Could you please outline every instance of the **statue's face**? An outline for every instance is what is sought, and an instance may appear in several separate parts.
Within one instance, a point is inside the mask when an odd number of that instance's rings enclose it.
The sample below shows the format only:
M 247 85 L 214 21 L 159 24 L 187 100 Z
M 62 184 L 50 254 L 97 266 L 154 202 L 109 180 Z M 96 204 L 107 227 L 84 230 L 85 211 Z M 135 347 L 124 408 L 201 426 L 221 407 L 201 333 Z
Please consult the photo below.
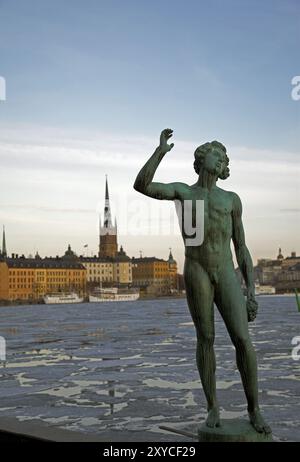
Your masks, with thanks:
M 226 160 L 225 153 L 222 149 L 215 147 L 213 147 L 205 156 L 204 158 L 203 167 L 204 168 L 209 172 L 214 174 L 218 176 L 224 168 Z

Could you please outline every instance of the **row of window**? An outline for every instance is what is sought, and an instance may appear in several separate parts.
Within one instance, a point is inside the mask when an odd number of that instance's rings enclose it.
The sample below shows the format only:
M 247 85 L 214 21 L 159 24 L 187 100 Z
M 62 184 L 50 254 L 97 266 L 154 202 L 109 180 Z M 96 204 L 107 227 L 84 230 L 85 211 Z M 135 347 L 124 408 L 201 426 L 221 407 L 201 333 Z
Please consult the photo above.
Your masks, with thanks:
M 64 276 L 66 275 L 66 271 L 47 271 L 47 275 L 58 276 Z M 72 271 L 71 274 L 78 276 L 78 275 L 82 274 L 82 271 Z M 70 273 L 69 271 L 68 273 Z
M 15 275 L 20 276 L 24 276 L 29 275 L 27 276 L 32 276 L 34 275 L 34 271 L 27 271 L 13 270 L 9 272 L 9 274 L 15 276 Z
M 279 277 L 279 281 L 296 281 L 300 279 L 300 273 L 294 272 L 296 273 L 281 275 L 283 276 Z
M 88 268 L 92 266 L 93 267 L 104 267 L 105 265 L 105 268 L 110 267 L 110 268 L 113 267 L 113 264 L 108 264 L 92 263 L 88 263 L 90 264 L 86 264 L 87 269 Z M 119 266 L 123 264 L 121 263 L 115 263 L 115 265 Z M 129 266 L 131 266 L 130 264 Z
M 21 278 L 16 280 L 14 279 L 9 280 L 9 287 L 14 286 L 21 284 L 25 284 L 29 287 L 33 286 L 35 283 L 33 279 L 29 279 L 27 281 L 25 278 Z M 67 278 L 54 278 L 45 280 L 38 277 L 36 283 L 64 283 L 68 282 Z M 82 281 L 81 278 L 74 278 L 71 280 L 69 280 L 69 282 L 78 282 L 78 283 Z
M 138 280 L 134 282 L 141 285 L 157 285 L 162 286 L 160 285 L 166 286 L 164 285 L 168 286 L 169 285 L 171 281 L 167 279 L 157 280 L 159 279 L 152 280 L 154 279 L 149 279 L 151 280 Z
M 44 289 L 44 286 L 39 286 L 33 287 L 30 285 L 23 284 L 13 285 L 9 284 L 9 289 L 13 290 L 26 289 L 41 291 L 45 290 Z M 47 289 L 55 287 L 60 287 L 60 284 L 52 283 L 54 284 L 47 284 Z M 78 287 L 82 287 L 82 283 L 77 282 L 73 282 L 72 285 Z M 70 286 L 67 284 L 66 283 L 65 286 Z M 63 284 L 62 284 L 61 285 L 65 285 Z
M 92 270 L 91 268 L 89 271 L 90 274 L 103 274 L 108 272 L 108 271 L 104 271 L 103 269 L 100 273 L 100 270 L 97 271 L 96 269 Z M 109 274 L 112 274 L 112 271 L 110 271 L 109 270 Z
M 94 278 L 90 279 L 90 281 L 97 282 L 103 281 L 112 282 L 113 280 L 113 278 L 112 277 L 108 278 L 110 277 L 102 277 L 102 278 L 98 276 L 96 277 L 92 277 Z
M 97 266 L 104 267 L 102 266 L 108 267 L 112 267 L 112 264 L 104 264 L 94 263 L 90 263 L 86 265 L 87 267 L 91 266 L 95 267 Z
M 143 278 L 146 279 L 155 281 L 156 279 L 159 280 L 165 279 L 166 280 L 169 278 L 175 277 L 174 276 L 166 274 L 161 274 L 163 275 L 158 274 L 154 275 L 140 274 L 135 274 L 134 277 L 134 279 L 139 280 Z
M 22 276 L 33 277 L 35 273 L 35 275 L 41 277 L 50 276 L 48 275 L 57 276 L 63 276 L 67 274 L 72 274 L 77 276 L 81 275 L 83 270 L 79 271 L 67 271 L 69 272 L 63 271 L 35 271 L 37 272 L 31 271 L 21 271 L 13 270 L 9 272 L 9 276 Z
M 107 274 L 108 272 L 108 271 L 101 270 L 103 271 L 98 270 L 98 271 L 94 269 L 95 270 L 89 270 L 89 273 L 90 275 L 95 274 Z M 129 269 L 128 273 L 124 268 L 122 272 L 125 274 L 131 274 L 131 272 Z M 117 268 L 117 274 L 121 273 L 120 272 L 119 268 L 118 270 Z M 111 271 L 109 271 L 110 276 L 111 275 L 114 273 Z
M 34 279 L 32 278 L 9 278 L 9 283 L 14 283 L 15 285 L 16 281 L 18 283 L 23 283 L 27 282 L 29 283 L 33 283 Z

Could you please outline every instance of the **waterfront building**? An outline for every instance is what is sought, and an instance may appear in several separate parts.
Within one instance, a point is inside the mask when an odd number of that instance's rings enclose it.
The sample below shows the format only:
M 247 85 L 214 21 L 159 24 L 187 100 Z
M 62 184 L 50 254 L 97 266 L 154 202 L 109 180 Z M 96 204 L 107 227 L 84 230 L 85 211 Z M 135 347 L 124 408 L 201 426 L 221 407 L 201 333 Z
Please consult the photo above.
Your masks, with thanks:
M 296 289 L 300 292 L 300 262 L 299 262 L 291 266 L 284 267 L 281 274 L 279 274 L 276 284 L 276 293 L 287 293 L 292 292 Z
M 156 257 L 148 257 L 132 258 L 132 265 L 133 285 L 140 288 L 142 292 L 151 295 L 166 295 L 175 292 L 177 289 L 177 264 L 172 255 L 171 250 L 167 261 Z
M 300 286 L 300 282 L 297 278 L 299 274 L 296 266 L 300 263 L 300 257 L 296 255 L 295 251 L 291 252 L 291 256 L 285 257 L 284 256 L 280 247 L 279 251 L 276 259 L 258 259 L 257 265 L 254 269 L 255 280 L 261 285 L 269 285 L 275 287 L 277 293 L 289 292 Z
M 121 245 L 120 251 L 115 254 L 115 257 L 86 257 L 80 256 L 79 260 L 86 269 L 86 275 L 88 287 L 99 286 L 101 283 L 103 286 L 122 285 L 131 285 L 132 281 L 132 265 L 130 257 L 127 256 Z
M 84 295 L 86 290 L 86 270 L 80 262 L 72 259 L 61 258 L 57 256 L 56 258 L 41 258 L 38 254 L 33 258 L 26 258 L 24 255 L 20 256 L 13 254 L 11 257 L 1 258 L 0 263 L 0 300 L 38 300 L 48 293 L 61 292 L 75 292 L 79 295 Z
M 80 261 L 86 269 L 86 277 L 88 286 L 99 285 L 102 283 L 108 283 L 113 284 L 113 262 L 111 258 L 104 259 L 100 258 L 95 255 L 94 257 L 86 257 L 80 256 Z
M 132 262 L 131 258 L 127 255 L 122 246 L 121 246 L 119 251 L 117 253 L 114 258 L 113 273 L 114 281 L 119 285 L 132 285 Z

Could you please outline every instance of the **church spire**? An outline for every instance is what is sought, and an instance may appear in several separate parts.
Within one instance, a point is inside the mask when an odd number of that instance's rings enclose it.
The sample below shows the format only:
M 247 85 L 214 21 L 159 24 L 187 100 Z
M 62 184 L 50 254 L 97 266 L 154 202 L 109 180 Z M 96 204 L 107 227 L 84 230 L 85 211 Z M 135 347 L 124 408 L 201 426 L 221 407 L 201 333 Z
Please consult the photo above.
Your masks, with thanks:
M 104 217 L 104 227 L 107 228 L 111 228 L 112 226 L 111 215 L 109 198 L 108 185 L 107 178 L 107 174 L 106 177 L 105 194 L 105 198 Z
M 109 196 L 107 175 L 106 174 L 105 191 L 105 203 L 104 210 L 103 225 L 101 222 L 101 217 L 99 221 L 100 228 L 99 257 L 115 257 L 117 253 L 118 249 L 117 242 L 117 229 L 116 218 L 115 220 L 115 224 L 113 227 L 110 205 Z
M 283 254 L 282 256 L 282 252 L 281 248 L 279 248 L 279 252 L 277 258 L 277 260 L 283 260 L 284 258 Z
M 169 249 L 170 250 L 168 259 L 168 263 L 171 264 L 176 263 L 176 262 L 173 257 L 172 252 L 171 246 Z
M 171 261 L 171 260 L 174 261 L 174 259 L 172 253 L 172 249 L 170 246 L 169 251 L 170 249 L 169 256 L 168 260 Z
M 3 229 L 2 246 L 2 255 L 3 257 L 7 257 L 6 240 L 5 232 L 5 228 L 3 225 Z
M 108 200 L 109 200 L 108 184 L 107 179 L 107 173 L 106 175 L 106 179 L 105 194 L 105 199 Z

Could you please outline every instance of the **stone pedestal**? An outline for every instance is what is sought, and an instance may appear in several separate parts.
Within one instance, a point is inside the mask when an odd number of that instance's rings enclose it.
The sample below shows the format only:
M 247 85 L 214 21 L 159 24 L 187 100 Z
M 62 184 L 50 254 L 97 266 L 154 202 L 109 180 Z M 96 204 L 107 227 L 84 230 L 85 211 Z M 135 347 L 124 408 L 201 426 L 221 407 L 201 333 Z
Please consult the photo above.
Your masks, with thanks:
M 267 435 L 264 433 L 257 433 L 248 420 L 238 419 L 225 419 L 221 421 L 221 426 L 217 428 L 211 428 L 207 427 L 205 423 L 200 426 L 198 430 L 198 441 L 201 442 L 272 442 L 272 434 Z

